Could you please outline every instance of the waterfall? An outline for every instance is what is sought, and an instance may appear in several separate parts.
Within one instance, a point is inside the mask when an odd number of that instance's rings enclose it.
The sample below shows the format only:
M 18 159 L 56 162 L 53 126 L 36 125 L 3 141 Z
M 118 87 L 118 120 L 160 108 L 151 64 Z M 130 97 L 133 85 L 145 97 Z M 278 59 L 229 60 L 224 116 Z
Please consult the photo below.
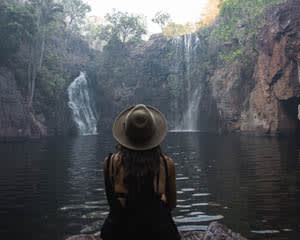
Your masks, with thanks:
M 97 134 L 97 121 L 92 109 L 89 94 L 86 76 L 86 74 L 80 71 L 80 74 L 70 85 L 67 90 L 68 92 L 69 100 L 68 104 L 72 111 L 74 120 L 77 125 L 80 135 L 93 135 Z
M 186 91 L 185 106 L 182 108 L 186 110 L 180 118 L 179 117 L 180 121 L 176 124 L 175 131 L 193 131 L 198 130 L 198 111 L 200 103 L 201 97 L 201 84 L 195 84 L 194 76 L 192 71 L 194 67 L 198 66 L 193 66 L 197 55 L 196 51 L 199 38 L 194 34 L 188 34 L 173 39 L 172 42 L 175 48 L 175 71 L 177 75 L 182 77 L 177 81 L 184 81 L 184 87 Z

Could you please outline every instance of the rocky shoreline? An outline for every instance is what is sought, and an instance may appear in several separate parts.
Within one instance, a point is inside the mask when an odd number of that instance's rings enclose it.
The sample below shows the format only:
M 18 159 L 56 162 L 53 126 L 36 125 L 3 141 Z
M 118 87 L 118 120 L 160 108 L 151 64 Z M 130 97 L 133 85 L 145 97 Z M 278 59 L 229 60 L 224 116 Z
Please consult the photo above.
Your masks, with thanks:
M 243 237 L 240 233 L 236 233 L 231 230 L 224 225 L 217 222 L 211 222 L 206 231 L 185 231 L 181 232 L 182 238 L 182 240 L 225 240 L 223 239 L 230 240 L 247 240 L 247 238 Z M 66 239 L 67 240 L 101 240 L 99 233 L 97 233 L 93 235 L 86 235 L 84 234 L 72 236 Z

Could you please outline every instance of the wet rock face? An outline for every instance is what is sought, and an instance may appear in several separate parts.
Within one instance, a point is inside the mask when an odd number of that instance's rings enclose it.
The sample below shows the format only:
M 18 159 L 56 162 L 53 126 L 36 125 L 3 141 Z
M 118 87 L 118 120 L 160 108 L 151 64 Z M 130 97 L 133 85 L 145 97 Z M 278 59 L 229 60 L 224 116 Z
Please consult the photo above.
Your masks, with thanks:
M 22 97 L 20 92 L 18 91 L 16 86 L 16 82 L 12 74 L 8 70 L 4 68 L 0 68 L 0 115 L 1 113 L 0 122 L 0 138 L 4 138 L 25 137 L 31 134 L 29 112 L 26 108 L 23 97 Z
M 265 133 L 281 133 L 295 131 L 299 131 L 298 107 L 300 103 L 300 15 L 299 1 L 290 1 L 286 4 L 279 7 L 274 7 L 268 11 L 267 18 L 268 25 L 260 32 L 257 39 L 259 54 L 254 76 L 255 84 L 255 89 L 250 93 L 249 108 L 241 125 L 241 131 L 253 131 Z
M 47 129 L 42 122 L 44 116 L 35 116 L 32 110 L 28 108 L 25 98 L 22 95 L 17 86 L 16 81 L 12 72 L 5 68 L 0 68 L 0 140 L 13 140 L 19 138 L 36 138 L 47 135 Z

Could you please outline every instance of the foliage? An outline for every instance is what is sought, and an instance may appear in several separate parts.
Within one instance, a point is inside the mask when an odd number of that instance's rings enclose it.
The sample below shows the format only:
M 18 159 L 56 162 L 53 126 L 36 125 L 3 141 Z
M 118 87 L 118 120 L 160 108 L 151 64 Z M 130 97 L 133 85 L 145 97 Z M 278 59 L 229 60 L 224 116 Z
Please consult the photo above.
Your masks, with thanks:
M 35 27 L 34 18 L 32 12 L 24 6 L 14 1 L 10 2 L 5 1 L 0 3 L 0 40 L 1 38 L 0 46 L 0 50 L 1 54 L 0 61 L 8 60 L 7 59 L 17 52 L 22 42 L 26 42 L 30 41 L 36 29 Z
M 157 12 L 154 17 L 151 21 L 157 24 L 161 27 L 161 30 L 163 30 L 166 25 L 167 25 L 169 21 L 170 22 L 171 17 L 169 16 L 171 15 L 165 12 Z
M 83 30 L 84 37 L 88 42 L 90 46 L 91 47 L 98 50 L 102 50 L 105 43 L 99 38 L 99 34 L 101 31 L 102 24 L 104 23 L 104 18 L 100 17 L 93 16 L 88 18 L 86 23 L 84 27 L 84 32 Z
M 119 40 L 123 43 L 130 41 L 139 41 L 146 32 L 146 26 L 144 22 L 143 16 L 130 14 L 127 12 L 116 11 L 115 8 L 112 13 L 106 14 L 105 19 L 107 22 L 107 24 L 103 26 L 100 32 L 100 39 L 108 42 L 112 40 Z
M 195 31 L 195 25 L 189 22 L 185 24 L 178 24 L 174 22 L 169 22 L 163 30 L 163 34 L 167 36 L 175 37 L 180 36 L 187 34 L 188 34 Z
M 225 63 L 229 64 L 237 60 L 243 56 L 246 56 L 249 51 L 256 52 L 256 36 L 258 32 L 263 26 L 265 24 L 264 15 L 266 8 L 272 5 L 280 3 L 280 0 L 226 0 L 220 3 L 220 20 L 212 32 L 212 35 L 222 47 L 219 52 L 220 57 Z
M 72 32 L 79 32 L 83 25 L 84 24 L 87 13 L 91 11 L 91 7 L 82 0 L 61 0 L 61 4 L 62 4 L 64 11 L 63 10 L 66 27 L 66 28 Z
M 198 29 L 204 26 L 212 24 L 215 20 L 218 15 L 219 15 L 220 9 L 220 4 L 224 1 L 222 0 L 211 0 L 209 1 L 208 1 L 204 9 L 204 12 L 201 16 L 201 17 L 200 21 L 196 23 L 196 28 Z
M 28 66 L 27 79 L 28 85 L 27 102 L 29 107 L 32 107 L 33 100 L 35 92 L 36 86 L 37 75 L 41 68 L 43 63 L 44 55 L 46 40 L 46 35 L 56 30 L 52 27 L 54 22 L 55 24 L 57 20 L 57 17 L 63 10 L 61 5 L 55 2 L 55 0 L 29 0 L 30 5 L 28 6 L 34 11 L 37 29 L 29 46 L 30 52 L 28 60 Z

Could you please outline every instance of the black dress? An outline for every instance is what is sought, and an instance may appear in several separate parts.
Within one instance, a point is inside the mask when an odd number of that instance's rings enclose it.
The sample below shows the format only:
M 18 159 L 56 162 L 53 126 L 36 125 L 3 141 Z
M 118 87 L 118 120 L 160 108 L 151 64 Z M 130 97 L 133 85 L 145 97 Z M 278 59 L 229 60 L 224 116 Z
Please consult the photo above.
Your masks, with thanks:
M 114 190 L 114 178 L 109 176 L 109 171 L 111 162 L 111 154 L 107 161 L 107 166 L 105 170 L 105 183 L 106 193 L 110 208 L 110 212 L 103 225 L 101 231 L 101 238 L 104 240 L 138 239 L 149 240 L 177 240 L 181 239 L 180 235 L 170 213 L 166 203 L 161 200 L 161 195 L 154 191 L 153 181 L 153 177 L 145 181 L 146 186 L 142 190 L 135 199 L 128 199 L 126 194 L 116 193 Z M 163 156 L 166 174 L 166 194 L 168 191 L 168 170 L 166 160 Z M 118 198 L 122 197 L 126 198 L 126 207 L 123 207 L 118 199 Z

